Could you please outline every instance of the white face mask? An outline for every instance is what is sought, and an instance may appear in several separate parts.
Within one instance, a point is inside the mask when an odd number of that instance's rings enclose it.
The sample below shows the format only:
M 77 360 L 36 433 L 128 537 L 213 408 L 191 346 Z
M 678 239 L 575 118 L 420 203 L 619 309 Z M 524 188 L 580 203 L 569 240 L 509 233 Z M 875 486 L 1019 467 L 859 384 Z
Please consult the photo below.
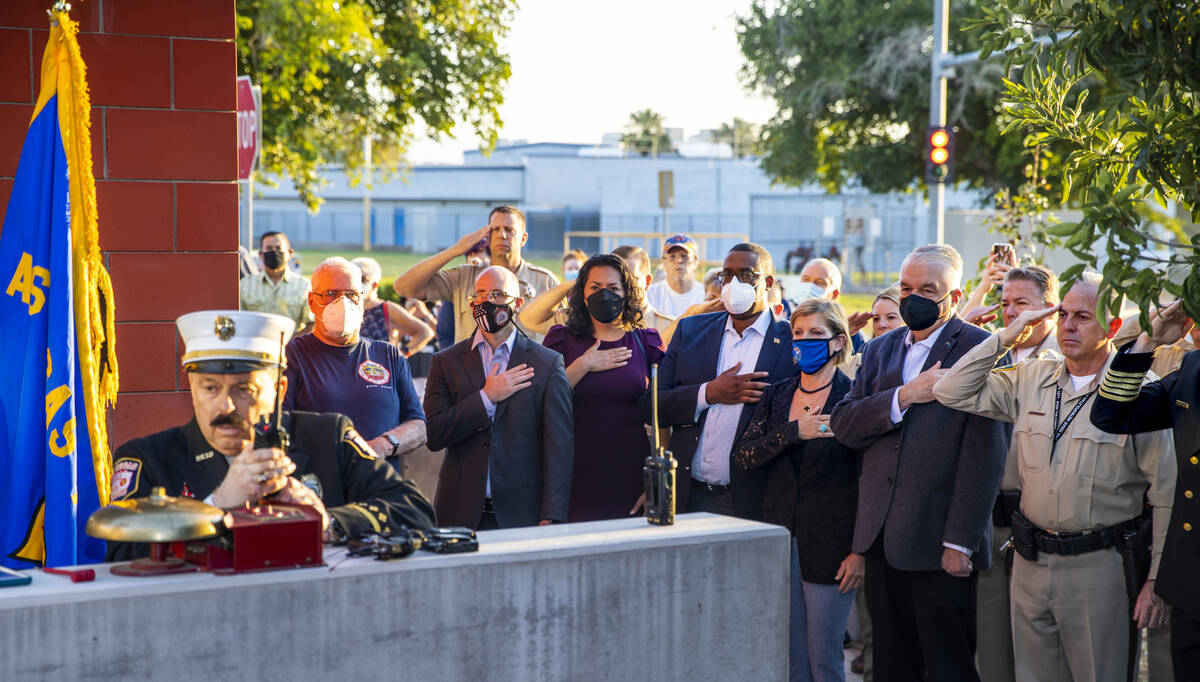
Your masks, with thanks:
M 798 286 L 792 299 L 797 303 L 816 298 L 828 298 L 828 292 L 813 282 L 801 282 Z
M 338 338 L 349 338 L 359 331 L 363 317 L 363 310 L 360 305 L 352 302 L 343 296 L 336 301 L 328 305 L 322 310 L 321 319 L 326 331 L 330 336 Z
M 735 279 L 722 287 L 721 299 L 727 312 L 734 315 L 742 314 L 750 310 L 757 299 L 757 290 L 755 286 L 740 281 Z

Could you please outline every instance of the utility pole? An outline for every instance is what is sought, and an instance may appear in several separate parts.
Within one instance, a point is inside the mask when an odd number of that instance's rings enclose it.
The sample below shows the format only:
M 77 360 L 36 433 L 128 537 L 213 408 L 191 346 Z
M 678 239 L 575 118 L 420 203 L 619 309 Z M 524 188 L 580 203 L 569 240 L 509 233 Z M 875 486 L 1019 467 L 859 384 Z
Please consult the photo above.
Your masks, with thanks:
M 971 64 L 980 61 L 980 53 L 955 54 L 948 52 L 949 14 L 949 0 L 933 0 L 933 44 L 931 52 L 930 97 L 929 127 L 946 127 L 947 89 L 947 77 L 956 65 Z M 945 183 L 927 183 L 929 202 L 929 232 L 935 239 L 935 243 L 943 243 L 945 235 Z M 1036 42 L 1044 44 L 1063 40 L 1071 35 L 1072 31 L 1063 31 L 1054 36 L 1045 35 L 1032 39 Z M 1002 52 L 1008 52 L 1016 48 L 1016 44 L 1010 44 Z
M 948 42 L 949 0 L 933 0 L 933 42 L 931 54 L 930 103 L 929 127 L 942 127 L 946 126 L 947 82 L 943 68 L 943 62 L 947 56 Z M 934 238 L 934 242 L 940 244 L 944 242 L 945 234 L 945 182 L 927 183 L 929 202 L 929 235 Z
M 371 252 L 371 184 L 372 180 L 371 165 L 371 147 L 370 134 L 363 137 L 364 171 L 363 184 L 364 188 L 363 201 L 363 236 L 362 251 Z

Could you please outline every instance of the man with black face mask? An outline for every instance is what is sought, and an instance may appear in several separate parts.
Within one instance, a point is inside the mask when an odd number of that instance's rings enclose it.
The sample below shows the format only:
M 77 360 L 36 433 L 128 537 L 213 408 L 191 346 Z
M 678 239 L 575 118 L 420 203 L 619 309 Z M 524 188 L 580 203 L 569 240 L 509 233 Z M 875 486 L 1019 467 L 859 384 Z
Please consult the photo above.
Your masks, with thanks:
M 523 301 L 518 277 L 505 267 L 491 266 L 482 271 L 475 280 L 470 309 L 477 328 L 474 335 L 435 355 L 426 385 L 424 407 L 428 422 L 428 447 L 432 450 L 446 449 L 434 500 L 440 523 L 484 530 L 566 522 L 571 488 L 574 442 L 572 396 L 561 355 L 530 340 L 513 323 Z
M 1008 433 L 1002 423 L 942 406 L 934 398 L 933 385 L 956 361 L 990 335 L 954 315 L 961 296 L 962 259 L 953 247 L 931 244 L 915 249 L 902 263 L 900 274 L 900 313 L 907 326 L 865 345 L 862 362 L 849 392 L 832 412 L 831 427 L 840 442 L 860 452 L 863 461 L 852 551 L 866 555 L 867 601 L 874 629 L 874 669 L 877 682 L 932 680 L 951 682 L 979 682 L 974 660 L 976 636 L 976 569 L 989 567 L 991 560 L 991 512 L 1006 460 Z
M 294 254 L 287 236 L 280 232 L 268 232 L 261 235 L 259 256 L 263 264 L 263 271 L 243 277 L 240 281 L 240 293 L 241 309 L 276 314 L 292 319 L 296 324 L 296 337 L 311 331 L 314 319 L 308 305 L 308 293 L 312 290 L 308 279 L 292 271 L 289 265 Z

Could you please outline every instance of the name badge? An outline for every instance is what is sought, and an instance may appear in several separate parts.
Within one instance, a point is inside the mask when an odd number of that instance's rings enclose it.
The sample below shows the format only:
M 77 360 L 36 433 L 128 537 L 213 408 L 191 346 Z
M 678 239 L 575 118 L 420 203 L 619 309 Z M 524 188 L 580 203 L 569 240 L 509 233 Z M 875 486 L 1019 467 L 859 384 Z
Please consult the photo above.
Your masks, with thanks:
M 1180 400 L 1176 400 L 1174 401 L 1176 405 L 1183 409 L 1189 409 L 1190 407 L 1189 403 Z

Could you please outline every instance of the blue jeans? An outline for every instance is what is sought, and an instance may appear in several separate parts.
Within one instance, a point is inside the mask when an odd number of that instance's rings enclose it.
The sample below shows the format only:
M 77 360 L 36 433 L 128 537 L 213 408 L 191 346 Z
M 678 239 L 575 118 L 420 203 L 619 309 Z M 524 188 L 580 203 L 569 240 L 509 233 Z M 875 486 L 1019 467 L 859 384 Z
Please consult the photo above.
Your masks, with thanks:
M 845 665 L 842 644 L 849 613 L 853 606 L 856 589 L 844 594 L 839 591 L 837 584 L 822 584 L 803 581 L 799 564 L 797 543 L 793 539 L 791 555 L 790 604 L 790 638 L 789 679 L 793 682 L 845 682 Z

